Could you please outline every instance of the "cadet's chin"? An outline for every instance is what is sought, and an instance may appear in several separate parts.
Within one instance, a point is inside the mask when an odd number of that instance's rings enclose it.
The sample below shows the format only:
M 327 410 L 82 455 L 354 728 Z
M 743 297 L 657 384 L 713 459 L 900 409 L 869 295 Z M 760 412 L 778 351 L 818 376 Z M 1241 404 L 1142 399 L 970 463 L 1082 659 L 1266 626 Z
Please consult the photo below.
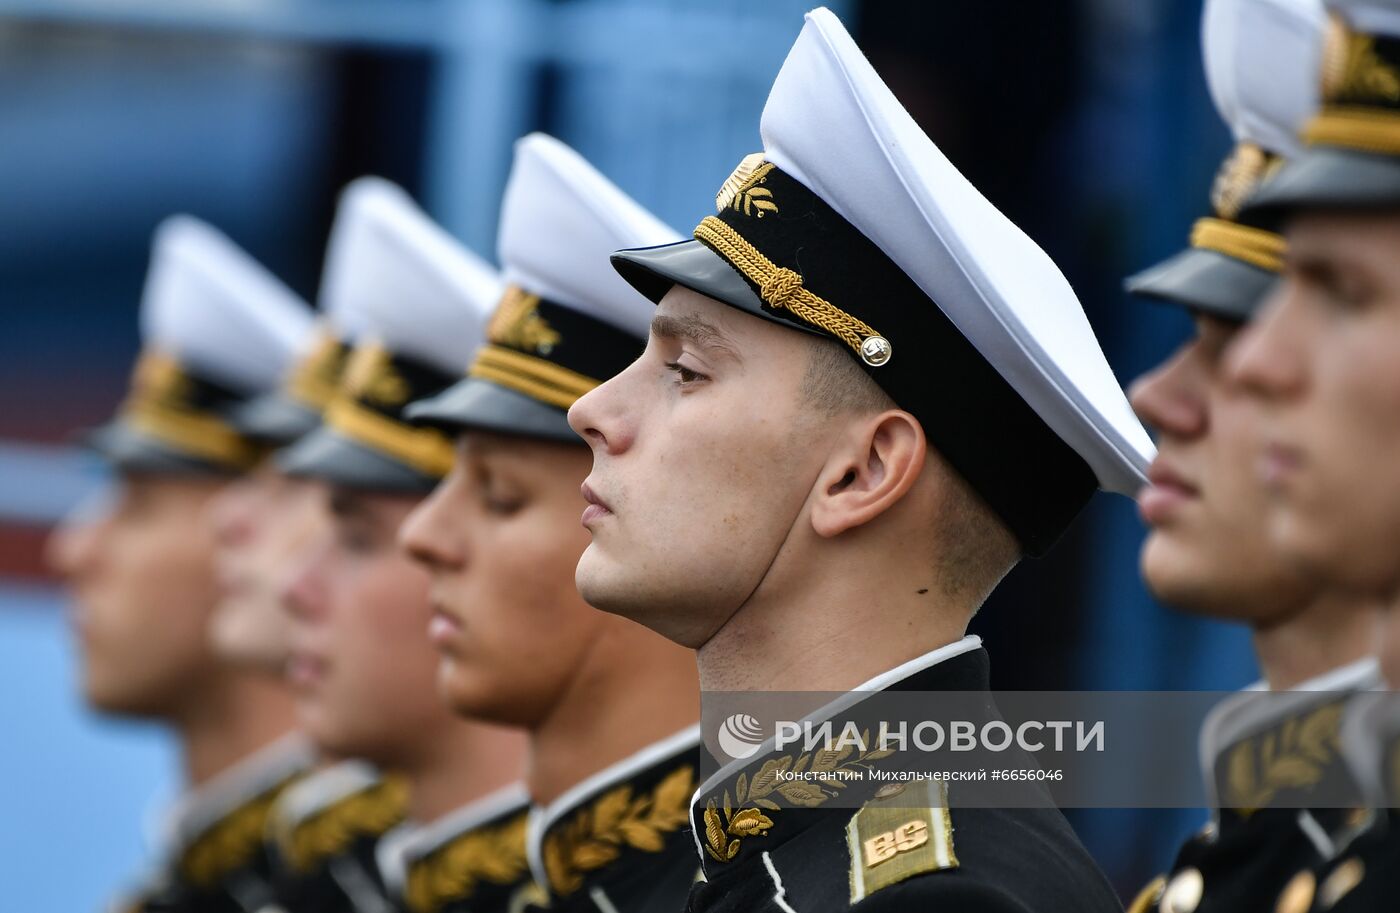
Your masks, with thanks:
M 139 718 L 163 718 L 168 712 L 167 703 L 155 689 L 146 687 L 109 672 L 105 673 L 90 668 L 85 670 L 82 682 L 82 689 L 85 702 L 92 709 L 103 714 Z
M 531 695 L 522 693 L 518 686 L 494 680 L 488 673 L 475 671 L 454 657 L 444 656 L 440 661 L 437 673 L 438 694 L 455 715 L 474 720 L 519 728 L 532 728 L 539 720 L 532 710 L 535 701 Z
M 1217 562 L 1203 549 L 1169 532 L 1151 530 L 1143 545 L 1140 563 L 1142 575 L 1148 589 L 1158 601 L 1175 609 L 1193 614 L 1220 617 L 1226 613 L 1219 594 L 1213 594 L 1218 582 L 1224 582 L 1220 570 L 1228 576 L 1229 568 L 1216 569 L 1211 565 Z
M 1307 512 L 1290 505 L 1276 506 L 1271 516 L 1268 528 L 1271 542 L 1288 562 L 1308 577 L 1349 591 L 1386 597 L 1400 584 L 1394 546 L 1397 531 L 1392 528 L 1381 534 L 1382 525 L 1363 517 L 1344 516 L 1342 510 Z
M 616 575 L 609 573 L 607 567 L 609 563 L 602 553 L 600 547 L 596 542 L 592 542 L 584 550 L 576 567 L 575 584 L 585 602 L 597 609 L 615 614 L 626 614 L 613 608 L 616 601 L 613 596 L 614 587 L 609 585 L 608 578 Z

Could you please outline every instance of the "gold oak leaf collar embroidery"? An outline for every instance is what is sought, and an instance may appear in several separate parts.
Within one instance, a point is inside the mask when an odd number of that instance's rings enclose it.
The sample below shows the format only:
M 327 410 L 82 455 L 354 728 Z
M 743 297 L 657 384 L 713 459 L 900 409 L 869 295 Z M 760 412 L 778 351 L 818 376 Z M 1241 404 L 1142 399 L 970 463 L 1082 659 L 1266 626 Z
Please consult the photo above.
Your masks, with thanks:
M 784 774 L 831 773 L 855 769 L 872 770 L 874 763 L 896 754 L 892 749 L 877 749 L 859 752 L 848 746 L 837 750 L 820 750 L 795 756 L 789 755 L 765 760 L 755 773 L 741 772 L 718 798 L 712 796 L 706 800 L 704 815 L 704 846 L 709 857 L 721 863 L 736 859 L 745 838 L 764 836 L 776 823 L 766 812 L 779 812 L 786 807 L 818 808 L 848 785 L 837 778 L 811 781 L 780 779 Z M 861 744 L 870 746 L 870 731 L 862 732 Z
M 405 902 L 414 913 L 435 913 L 448 903 L 470 899 L 482 883 L 507 886 L 521 882 L 527 876 L 526 837 L 529 813 L 521 812 L 502 824 L 484 826 L 462 834 L 410 865 L 404 891 Z

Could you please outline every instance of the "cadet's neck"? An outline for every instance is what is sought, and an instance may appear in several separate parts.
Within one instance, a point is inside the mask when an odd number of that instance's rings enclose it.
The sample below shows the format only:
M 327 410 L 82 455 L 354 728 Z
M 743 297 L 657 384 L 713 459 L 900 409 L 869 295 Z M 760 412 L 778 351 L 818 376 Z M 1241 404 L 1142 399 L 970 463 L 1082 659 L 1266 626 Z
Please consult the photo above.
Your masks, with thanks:
M 1277 624 L 1257 627 L 1253 631 L 1254 644 L 1262 675 L 1272 691 L 1286 690 L 1325 673 L 1374 654 L 1380 607 L 1358 598 L 1325 593 Z
M 180 738 L 186 777 L 190 786 L 199 786 L 294 729 L 295 723 L 291 696 L 283 684 L 259 673 L 232 671 L 190 695 L 191 699 L 173 721 Z
M 617 616 L 609 616 L 601 634 L 592 642 L 581 665 L 548 715 L 531 731 L 526 781 L 532 800 L 540 805 L 552 802 L 573 785 L 700 720 L 694 652 L 670 642 L 637 624 Z
M 929 572 L 910 573 L 908 563 L 876 559 L 871 562 L 851 550 L 847 556 L 828 556 L 819 572 L 787 575 L 780 586 L 763 586 L 697 651 L 702 691 L 845 691 L 918 656 L 962 638 L 980 600 L 949 596 Z
M 413 757 L 395 767 L 407 779 L 409 786 L 408 818 L 419 823 L 428 823 L 520 779 L 524 765 L 526 742 L 524 734 L 517 730 L 471 721 L 452 719 L 441 725 L 438 737 L 428 740 Z

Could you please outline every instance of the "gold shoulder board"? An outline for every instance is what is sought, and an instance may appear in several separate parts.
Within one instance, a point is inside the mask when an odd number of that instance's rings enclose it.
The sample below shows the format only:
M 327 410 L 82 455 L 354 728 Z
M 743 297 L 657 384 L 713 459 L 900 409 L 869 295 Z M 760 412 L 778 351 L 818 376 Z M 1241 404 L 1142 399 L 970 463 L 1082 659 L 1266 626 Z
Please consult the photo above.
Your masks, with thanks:
M 850 854 L 850 901 L 854 904 L 879 890 L 919 874 L 958 867 L 959 863 L 954 851 L 951 818 L 947 802 L 947 782 L 920 781 L 904 789 L 884 790 L 855 813 L 847 825 L 847 841 Z

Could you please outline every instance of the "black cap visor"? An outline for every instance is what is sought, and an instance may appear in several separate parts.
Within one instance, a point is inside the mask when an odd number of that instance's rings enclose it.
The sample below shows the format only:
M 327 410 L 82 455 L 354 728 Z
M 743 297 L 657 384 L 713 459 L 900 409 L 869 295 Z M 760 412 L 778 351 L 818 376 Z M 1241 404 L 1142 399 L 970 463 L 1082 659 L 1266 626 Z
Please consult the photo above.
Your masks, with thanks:
M 243 404 L 232 412 L 229 420 L 239 432 L 252 439 L 276 446 L 286 446 L 319 427 L 321 419 L 319 412 L 279 392 L 258 397 Z
M 661 246 L 618 251 L 612 255 L 611 262 L 622 278 L 655 304 L 676 284 L 715 299 L 761 318 L 816 335 L 826 334 L 790 317 L 787 312 L 766 308 L 746 279 L 726 261 L 707 246 L 696 240 L 688 240 Z
M 468 377 L 433 397 L 410 404 L 404 414 L 411 422 L 438 427 L 450 433 L 476 429 L 578 444 L 584 443 L 568 424 L 566 411 L 485 379 Z
M 1275 229 L 1299 208 L 1356 208 L 1367 209 L 1400 208 L 1400 158 L 1329 147 L 1318 146 L 1310 148 L 1284 166 L 1275 176 L 1263 183 L 1244 205 L 1240 219 Z
M 1197 248 L 1188 248 L 1172 257 L 1128 278 L 1124 283 L 1128 292 L 1213 315 L 1229 321 L 1246 322 L 1273 288 L 1278 277 L 1273 273 L 1216 251 Z
M 279 469 L 291 476 L 317 479 L 350 488 L 391 493 L 426 495 L 439 483 L 439 479 L 419 472 L 392 458 L 369 448 L 327 427 L 321 427 L 277 454 L 275 459 Z
M 82 443 L 100 455 L 119 471 L 160 475 L 228 477 L 240 474 L 236 469 L 183 452 L 118 418 L 80 436 Z

